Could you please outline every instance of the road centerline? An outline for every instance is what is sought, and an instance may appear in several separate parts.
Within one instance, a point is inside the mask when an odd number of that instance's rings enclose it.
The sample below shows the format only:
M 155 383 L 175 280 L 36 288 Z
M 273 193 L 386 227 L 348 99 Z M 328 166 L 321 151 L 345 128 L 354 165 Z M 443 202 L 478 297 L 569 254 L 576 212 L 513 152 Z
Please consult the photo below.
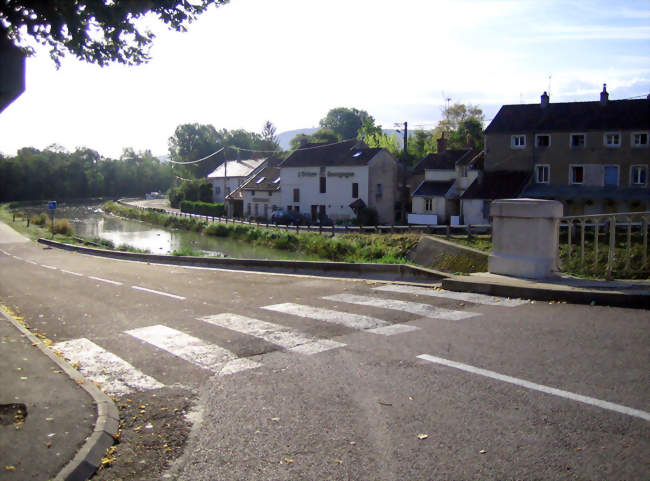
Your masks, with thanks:
M 88 276 L 88 278 L 94 280 L 107 283 L 114 285 L 121 286 L 122 284 L 121 282 L 115 281 L 110 280 L 93 276 Z
M 539 384 L 533 382 L 487 370 L 466 364 L 426 354 L 422 354 L 415 357 L 429 362 L 442 365 L 460 370 L 477 375 L 524 387 L 533 390 L 590 405 L 650 421 L 650 413 L 614 403 Z
M 155 290 L 139 286 L 134 285 L 132 288 L 138 290 L 150 293 L 168 297 L 173 298 L 179 300 L 185 300 L 186 298 L 182 296 L 180 296 L 173 294 Z

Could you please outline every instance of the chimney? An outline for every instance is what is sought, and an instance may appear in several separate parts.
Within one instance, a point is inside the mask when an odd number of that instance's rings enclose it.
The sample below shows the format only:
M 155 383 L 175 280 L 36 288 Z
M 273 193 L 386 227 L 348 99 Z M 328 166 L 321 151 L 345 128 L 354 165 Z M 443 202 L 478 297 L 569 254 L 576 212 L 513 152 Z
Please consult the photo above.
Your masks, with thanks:
M 443 131 L 441 136 L 437 141 L 437 153 L 442 153 L 446 150 L 447 144 L 447 140 L 445 137 L 445 132 Z
M 603 90 L 600 94 L 600 103 L 603 107 L 604 106 L 608 103 L 608 99 L 609 95 L 607 91 L 606 90 L 606 84 L 603 84 Z
M 549 102 L 549 96 L 545 90 L 544 92 L 541 96 L 541 106 L 542 108 L 546 108 L 548 106 Z

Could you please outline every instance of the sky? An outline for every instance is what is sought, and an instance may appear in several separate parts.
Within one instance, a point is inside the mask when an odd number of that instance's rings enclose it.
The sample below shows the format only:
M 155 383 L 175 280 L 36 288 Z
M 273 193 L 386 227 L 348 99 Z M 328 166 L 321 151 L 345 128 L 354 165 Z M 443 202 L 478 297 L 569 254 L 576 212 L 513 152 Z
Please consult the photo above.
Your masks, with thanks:
M 148 65 L 132 67 L 113 65 L 104 68 L 81 62 L 68 55 L 58 71 L 44 49 L 27 60 L 26 91 L 0 115 L 0 152 L 11 156 L 21 147 L 45 148 L 55 143 L 70 151 L 87 146 L 107 157 L 118 158 L 125 147 L 166 156 L 169 138 L 179 124 L 189 123 L 211 124 L 218 129 L 243 129 L 260 132 L 268 119 L 276 126 L 278 132 L 316 126 L 332 107 L 352 107 L 365 110 L 385 129 L 407 120 L 410 129 L 435 127 L 447 101 L 481 106 L 489 121 L 503 104 L 538 103 L 542 92 L 550 90 L 551 102 L 597 100 L 605 82 L 612 100 L 650 95 L 650 0 L 627 1 L 483 0 L 311 0 L 233 0 L 227 5 L 207 11 L 183 33 L 169 31 L 159 22 L 150 22 L 157 35 Z

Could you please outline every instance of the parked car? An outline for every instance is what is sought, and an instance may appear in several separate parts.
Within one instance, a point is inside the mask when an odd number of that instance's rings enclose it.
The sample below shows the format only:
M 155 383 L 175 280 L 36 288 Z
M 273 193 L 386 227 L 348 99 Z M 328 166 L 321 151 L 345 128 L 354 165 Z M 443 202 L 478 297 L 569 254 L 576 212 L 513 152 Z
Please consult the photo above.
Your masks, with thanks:
M 298 212 L 280 209 L 273 212 L 271 216 L 271 221 L 276 225 L 280 224 L 283 225 L 301 225 L 309 223 L 308 218 Z

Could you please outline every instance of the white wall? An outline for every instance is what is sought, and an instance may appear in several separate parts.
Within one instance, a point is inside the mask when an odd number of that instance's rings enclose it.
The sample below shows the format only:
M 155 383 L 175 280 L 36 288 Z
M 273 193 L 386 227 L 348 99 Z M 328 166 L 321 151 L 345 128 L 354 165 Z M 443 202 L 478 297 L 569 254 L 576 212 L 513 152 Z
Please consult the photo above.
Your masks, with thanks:
M 478 199 L 462 199 L 462 215 L 463 217 L 462 222 L 467 225 L 468 224 L 488 224 L 489 220 L 483 216 L 483 206 L 485 201 Z
M 273 191 L 270 196 L 268 191 L 255 191 L 243 190 L 243 213 L 244 217 L 265 217 L 269 220 L 273 210 L 274 205 L 278 209 L 282 208 L 282 200 L 280 191 Z
M 354 217 L 354 212 L 347 206 L 355 200 L 352 196 L 352 183 L 359 183 L 358 193 L 360 198 L 369 206 L 368 191 L 368 168 L 364 166 L 337 166 L 335 167 L 324 167 L 324 172 L 326 179 L 326 193 L 320 193 L 320 185 L 321 167 L 281 167 L 281 207 L 286 210 L 289 205 L 294 209 L 297 205 L 301 213 L 310 215 L 312 205 L 326 205 L 326 216 L 334 220 L 341 218 L 347 218 Z M 293 202 L 293 192 L 297 187 L 300 191 L 299 203 Z
M 233 191 L 243 183 L 245 179 L 244 177 L 229 177 L 225 179 L 225 185 L 224 182 L 224 177 L 220 178 L 211 178 L 209 179 L 212 184 L 213 196 L 213 202 L 217 203 L 221 203 L 225 201 L 225 196 Z M 227 191 L 224 194 L 224 185 Z
M 425 180 L 434 181 L 447 181 L 456 179 L 456 171 L 454 170 L 429 169 L 425 169 Z

